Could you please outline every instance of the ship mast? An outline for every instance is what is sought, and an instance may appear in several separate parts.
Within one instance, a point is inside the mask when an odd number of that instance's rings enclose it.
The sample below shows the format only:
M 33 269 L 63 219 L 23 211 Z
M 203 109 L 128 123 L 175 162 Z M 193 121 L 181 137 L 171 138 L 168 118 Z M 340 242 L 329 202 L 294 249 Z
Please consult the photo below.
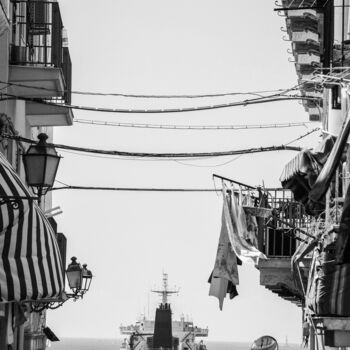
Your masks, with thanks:
M 154 293 L 161 295 L 162 299 L 162 303 L 160 304 L 164 305 L 168 303 L 168 295 L 175 294 L 176 294 L 180 291 L 178 290 L 169 290 L 168 287 L 168 275 L 167 273 L 163 273 L 163 289 L 161 290 L 150 290 Z

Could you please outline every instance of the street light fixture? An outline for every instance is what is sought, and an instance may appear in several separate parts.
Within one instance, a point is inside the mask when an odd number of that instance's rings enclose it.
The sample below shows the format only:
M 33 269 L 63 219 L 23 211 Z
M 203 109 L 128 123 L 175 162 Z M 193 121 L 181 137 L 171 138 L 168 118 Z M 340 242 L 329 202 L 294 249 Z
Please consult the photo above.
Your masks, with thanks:
M 73 299 L 83 298 L 83 295 L 89 290 L 92 279 L 92 275 L 91 271 L 87 269 L 87 264 L 80 265 L 77 261 L 77 257 L 72 257 L 71 262 L 68 266 L 66 272 L 67 277 L 69 286 L 73 293 L 73 294 L 66 294 L 68 298 L 75 298 Z
M 91 271 L 87 269 L 87 264 L 83 264 L 83 267 L 78 261 L 77 263 L 77 258 L 73 256 L 71 259 L 71 262 L 68 266 L 65 272 L 67 277 L 69 286 L 73 293 L 68 293 L 64 292 L 61 299 L 59 300 L 45 302 L 31 303 L 31 312 L 41 312 L 46 309 L 56 309 L 63 305 L 67 300 L 72 299 L 76 301 L 80 298 L 82 299 L 85 293 L 89 290 L 93 276 Z
M 83 281 L 82 286 L 82 291 L 84 291 L 84 295 L 89 289 L 91 284 L 92 278 L 92 273 L 91 271 L 87 269 L 87 264 L 83 264 L 83 268 L 82 277 Z
M 26 174 L 26 180 L 29 186 L 31 186 L 36 194 L 38 194 L 39 200 L 42 195 L 45 195 L 48 190 L 53 187 L 59 163 L 61 157 L 57 153 L 54 147 L 46 142 L 48 136 L 41 132 L 38 136 L 39 142 L 35 145 L 31 145 L 27 151 L 23 156 L 23 161 Z M 33 189 L 36 188 L 36 191 Z

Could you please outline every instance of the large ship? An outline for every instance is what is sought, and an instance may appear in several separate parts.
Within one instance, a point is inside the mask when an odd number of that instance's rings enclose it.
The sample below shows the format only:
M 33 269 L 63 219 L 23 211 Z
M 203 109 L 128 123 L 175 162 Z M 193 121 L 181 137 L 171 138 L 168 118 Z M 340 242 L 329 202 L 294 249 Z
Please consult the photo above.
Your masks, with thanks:
M 195 341 L 197 337 L 208 337 L 208 328 L 201 328 L 194 325 L 192 321 L 185 320 L 185 316 L 181 316 L 180 320 L 172 320 L 172 314 L 170 304 L 167 297 L 172 294 L 177 294 L 179 290 L 170 290 L 168 287 L 168 275 L 163 272 L 163 289 L 159 290 L 152 290 L 152 292 L 161 296 L 162 300 L 156 311 L 154 320 L 147 319 L 144 315 L 136 324 L 126 326 L 120 325 L 120 334 L 129 336 L 122 342 L 121 350 L 149 350 L 153 349 L 180 350 L 207 350 L 202 340 L 199 342 Z

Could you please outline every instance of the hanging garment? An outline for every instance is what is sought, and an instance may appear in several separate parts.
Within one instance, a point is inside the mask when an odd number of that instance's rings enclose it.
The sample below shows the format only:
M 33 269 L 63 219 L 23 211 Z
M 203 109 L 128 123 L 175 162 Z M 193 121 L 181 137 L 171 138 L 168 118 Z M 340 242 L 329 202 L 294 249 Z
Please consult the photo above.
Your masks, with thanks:
M 209 279 L 210 286 L 209 295 L 217 297 L 219 300 L 219 306 L 221 311 L 223 307 L 223 302 L 226 295 L 229 292 L 231 299 L 238 294 L 235 287 L 239 282 L 237 263 L 237 257 L 232 248 L 228 235 L 224 212 L 222 214 L 222 222 L 216 257 L 213 271 Z
M 232 248 L 228 235 L 227 226 L 225 223 L 225 217 L 223 212 L 222 217 L 222 224 L 221 229 L 217 251 L 213 273 L 213 277 L 217 277 L 224 278 L 230 281 L 235 285 L 239 284 L 238 270 L 237 265 L 237 258 L 235 253 Z
M 226 227 L 228 234 L 229 239 L 233 249 L 237 256 L 244 262 L 253 262 L 257 264 L 259 258 L 267 259 L 266 256 L 250 243 L 247 241 L 246 237 L 248 237 L 247 225 L 247 221 L 244 209 L 241 205 L 238 205 L 238 199 L 236 198 L 236 194 L 231 191 L 227 191 L 224 185 L 223 191 L 224 207 L 224 215 Z
M 221 311 L 223 308 L 223 302 L 227 292 L 228 284 L 228 280 L 224 278 L 212 277 L 209 292 L 209 296 L 214 296 L 218 298 L 219 302 L 219 307 Z
M 247 225 L 247 234 L 245 238 L 247 242 L 251 245 L 256 248 L 258 248 L 258 227 L 256 217 L 254 216 L 250 213 L 245 210 L 246 221 Z

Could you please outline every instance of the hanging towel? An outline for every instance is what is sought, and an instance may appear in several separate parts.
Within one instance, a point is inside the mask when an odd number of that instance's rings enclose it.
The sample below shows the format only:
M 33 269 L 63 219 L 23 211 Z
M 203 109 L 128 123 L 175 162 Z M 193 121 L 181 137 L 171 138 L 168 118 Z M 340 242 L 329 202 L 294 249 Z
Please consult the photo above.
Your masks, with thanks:
M 222 222 L 216 257 L 213 271 L 209 279 L 210 286 L 209 295 L 217 297 L 219 300 L 219 306 L 221 311 L 223 306 L 223 300 L 228 292 L 230 295 L 231 299 L 238 294 L 235 287 L 239 282 L 237 263 L 237 257 L 232 248 L 232 246 L 229 240 L 224 211 L 222 213 Z
M 210 286 L 209 295 L 210 296 L 214 296 L 218 298 L 219 302 L 219 307 L 221 311 L 223 308 L 223 302 L 227 292 L 228 284 L 229 281 L 227 279 L 223 278 L 212 277 Z
M 224 185 L 223 190 L 223 194 L 224 204 L 223 209 L 225 221 L 229 239 L 233 249 L 238 258 L 244 262 L 249 262 L 253 261 L 256 265 L 259 258 L 266 259 L 266 256 L 250 243 L 245 239 L 249 236 L 247 228 L 247 220 L 245 212 L 243 206 L 239 205 L 237 200 L 236 195 L 233 191 L 228 191 Z
M 230 281 L 235 285 L 239 284 L 238 270 L 237 265 L 237 257 L 234 251 L 233 251 L 231 243 L 229 239 L 226 222 L 225 221 L 225 216 L 223 211 L 222 216 L 222 224 L 221 229 L 217 251 L 213 273 L 213 277 L 217 277 L 224 278 Z

